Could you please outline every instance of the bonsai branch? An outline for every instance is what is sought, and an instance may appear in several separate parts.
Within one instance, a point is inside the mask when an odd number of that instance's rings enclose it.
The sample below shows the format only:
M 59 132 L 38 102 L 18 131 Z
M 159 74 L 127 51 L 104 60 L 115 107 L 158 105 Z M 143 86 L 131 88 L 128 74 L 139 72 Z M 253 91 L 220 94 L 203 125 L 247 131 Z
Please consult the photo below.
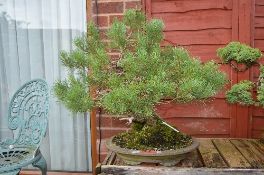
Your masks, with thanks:
M 130 123 L 131 125 L 134 119 L 134 117 L 124 117 L 126 118 L 121 118 L 119 119 L 120 121 L 127 120 L 127 123 L 126 124 L 130 125 Z

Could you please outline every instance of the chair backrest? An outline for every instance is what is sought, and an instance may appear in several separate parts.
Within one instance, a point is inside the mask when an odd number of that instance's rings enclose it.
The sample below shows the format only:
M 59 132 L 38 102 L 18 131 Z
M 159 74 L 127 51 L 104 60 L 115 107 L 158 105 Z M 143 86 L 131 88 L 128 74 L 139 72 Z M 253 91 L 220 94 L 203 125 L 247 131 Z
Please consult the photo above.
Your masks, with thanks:
M 11 100 L 9 107 L 9 114 L 8 118 L 9 128 L 16 133 L 14 140 L 16 145 L 34 146 L 38 147 L 42 139 L 46 133 L 48 122 L 48 114 L 49 104 L 48 100 L 49 96 L 48 87 L 47 83 L 43 80 L 37 79 L 26 83 L 16 92 Z

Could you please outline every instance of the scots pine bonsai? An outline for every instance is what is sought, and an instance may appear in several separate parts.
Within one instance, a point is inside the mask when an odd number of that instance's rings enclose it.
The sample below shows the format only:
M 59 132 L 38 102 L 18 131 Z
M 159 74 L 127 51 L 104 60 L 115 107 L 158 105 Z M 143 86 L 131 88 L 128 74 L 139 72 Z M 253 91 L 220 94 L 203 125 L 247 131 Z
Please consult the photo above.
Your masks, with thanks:
M 163 124 L 165 123 L 155 114 L 155 105 L 168 98 L 178 103 L 186 103 L 196 100 L 204 100 L 216 94 L 226 84 L 226 76 L 218 70 L 218 65 L 212 61 L 204 63 L 190 55 L 185 48 L 171 46 L 161 47 L 160 43 L 163 39 L 163 33 L 164 25 L 162 21 L 157 19 L 147 21 L 145 16 L 142 12 L 134 10 L 129 10 L 125 13 L 122 21 L 115 20 L 106 33 L 106 38 L 102 39 L 100 37 L 99 31 L 93 23 L 89 23 L 87 35 L 74 40 L 75 49 L 70 52 L 61 52 L 61 60 L 64 66 L 68 68 L 70 73 L 67 79 L 55 83 L 54 90 L 55 94 L 58 98 L 66 107 L 75 112 L 86 112 L 96 107 L 104 109 L 104 111 L 117 117 L 121 117 L 128 116 L 132 121 L 132 129 L 115 137 L 114 141 L 122 147 L 141 149 L 175 149 L 189 145 L 192 141 L 189 136 L 182 134 Z M 87 92 L 92 88 L 96 89 L 96 94 L 93 96 Z M 118 53 L 118 59 L 111 59 L 111 53 Z
M 226 100 L 231 104 L 239 104 L 245 106 L 251 106 L 264 107 L 264 66 L 258 63 L 257 61 L 263 56 L 261 52 L 258 48 L 253 48 L 245 44 L 243 44 L 239 42 L 230 42 L 227 46 L 218 49 L 217 53 L 222 59 L 224 63 L 228 63 L 232 64 L 231 61 L 234 60 L 238 63 L 242 63 L 248 66 L 246 67 L 249 68 L 253 65 L 255 64 L 259 66 L 259 71 L 260 73 L 259 78 L 257 82 L 253 82 L 249 80 L 243 80 L 235 84 L 231 87 L 231 89 L 226 92 Z M 256 97 L 254 97 L 254 90 L 256 90 Z M 264 142 L 264 136 L 260 141 Z
M 229 103 L 233 104 L 238 103 L 238 104 L 247 106 L 251 105 L 260 106 L 264 106 L 264 66 L 257 63 L 258 59 L 262 58 L 262 54 L 260 50 L 256 48 L 253 48 L 245 44 L 243 44 L 239 42 L 230 42 L 229 44 L 222 48 L 218 49 L 217 53 L 220 57 L 224 63 L 231 63 L 232 59 L 239 63 L 243 63 L 247 65 L 247 66 L 251 66 L 254 64 L 258 64 L 259 66 L 260 74 L 258 82 L 254 82 L 247 80 L 243 80 L 238 83 L 233 85 L 230 90 L 226 92 L 226 98 Z M 253 94 L 252 94 L 254 87 L 257 91 L 257 97 L 253 99 Z

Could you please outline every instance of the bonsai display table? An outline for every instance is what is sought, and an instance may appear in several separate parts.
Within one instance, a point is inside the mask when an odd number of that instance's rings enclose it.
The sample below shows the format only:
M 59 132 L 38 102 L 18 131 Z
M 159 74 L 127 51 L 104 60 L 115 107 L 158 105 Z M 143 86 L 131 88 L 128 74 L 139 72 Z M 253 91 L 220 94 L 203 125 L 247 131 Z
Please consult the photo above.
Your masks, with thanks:
M 134 174 L 141 175 L 166 175 L 170 174 L 177 175 L 185 174 L 194 175 L 219 174 L 224 175 L 231 174 L 264 174 L 264 143 L 262 143 L 258 140 L 252 139 L 199 139 L 200 144 L 200 148 L 190 153 L 188 157 L 175 166 L 171 167 L 166 167 L 154 164 L 143 164 L 136 166 L 129 166 L 125 164 L 120 158 L 118 158 L 114 152 L 109 152 L 107 156 L 103 162 L 97 166 L 96 173 L 102 175 L 106 174 L 123 175 L 130 175 Z

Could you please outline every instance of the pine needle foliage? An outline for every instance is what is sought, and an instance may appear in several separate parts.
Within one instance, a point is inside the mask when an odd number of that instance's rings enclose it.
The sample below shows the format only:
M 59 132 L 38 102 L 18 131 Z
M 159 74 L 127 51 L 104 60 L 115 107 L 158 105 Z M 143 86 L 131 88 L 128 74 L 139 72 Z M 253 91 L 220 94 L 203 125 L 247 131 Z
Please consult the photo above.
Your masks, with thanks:
M 226 96 L 228 102 L 232 104 L 237 103 L 241 104 L 242 105 L 251 105 L 255 103 L 255 101 L 253 100 L 251 92 L 254 86 L 254 83 L 248 80 L 244 80 L 232 86 L 231 90 L 227 91 Z
M 260 106 L 264 107 L 264 67 L 262 64 L 260 67 L 260 71 L 259 80 L 256 82 L 254 82 L 247 80 L 240 81 L 239 83 L 233 85 L 230 90 L 226 92 L 226 99 L 229 103 L 233 104 L 237 103 L 241 105 L 249 106 L 251 105 Z M 257 92 L 257 95 L 255 99 L 253 96 L 253 92 L 255 88 Z
M 230 42 L 229 44 L 222 48 L 219 48 L 217 51 L 218 56 L 221 58 L 224 63 L 229 63 L 233 60 L 237 62 L 238 63 L 243 63 L 249 66 L 250 66 L 254 63 L 262 56 L 261 51 L 257 48 L 253 48 L 245 44 L 243 44 L 239 42 Z
M 122 21 L 115 20 L 107 32 L 106 43 L 100 37 L 99 32 L 94 23 L 89 23 L 87 35 L 75 39 L 74 44 L 76 49 L 70 52 L 61 52 L 61 61 L 71 72 L 66 80 L 57 81 L 54 87 L 54 91 L 59 100 L 63 103 L 71 110 L 75 112 L 81 112 L 88 111 L 94 107 L 99 107 L 111 114 L 132 116 L 136 119 L 148 119 L 155 115 L 155 105 L 163 99 L 168 97 L 177 102 L 184 103 L 190 102 L 194 100 L 204 100 L 216 94 L 226 83 L 226 75 L 218 70 L 218 65 L 212 61 L 204 63 L 190 55 L 185 48 L 171 46 L 163 47 L 159 46 L 163 38 L 164 23 L 160 20 L 154 19 L 147 21 L 145 16 L 142 12 L 135 10 L 129 10 L 125 13 Z M 114 52 L 119 54 L 118 60 L 113 61 L 108 53 Z M 88 92 L 92 87 L 96 89 L 96 94 L 92 98 Z
M 260 69 L 259 84 L 259 86 L 257 88 L 257 99 L 260 105 L 263 106 L 264 106 L 264 66 L 261 66 Z

